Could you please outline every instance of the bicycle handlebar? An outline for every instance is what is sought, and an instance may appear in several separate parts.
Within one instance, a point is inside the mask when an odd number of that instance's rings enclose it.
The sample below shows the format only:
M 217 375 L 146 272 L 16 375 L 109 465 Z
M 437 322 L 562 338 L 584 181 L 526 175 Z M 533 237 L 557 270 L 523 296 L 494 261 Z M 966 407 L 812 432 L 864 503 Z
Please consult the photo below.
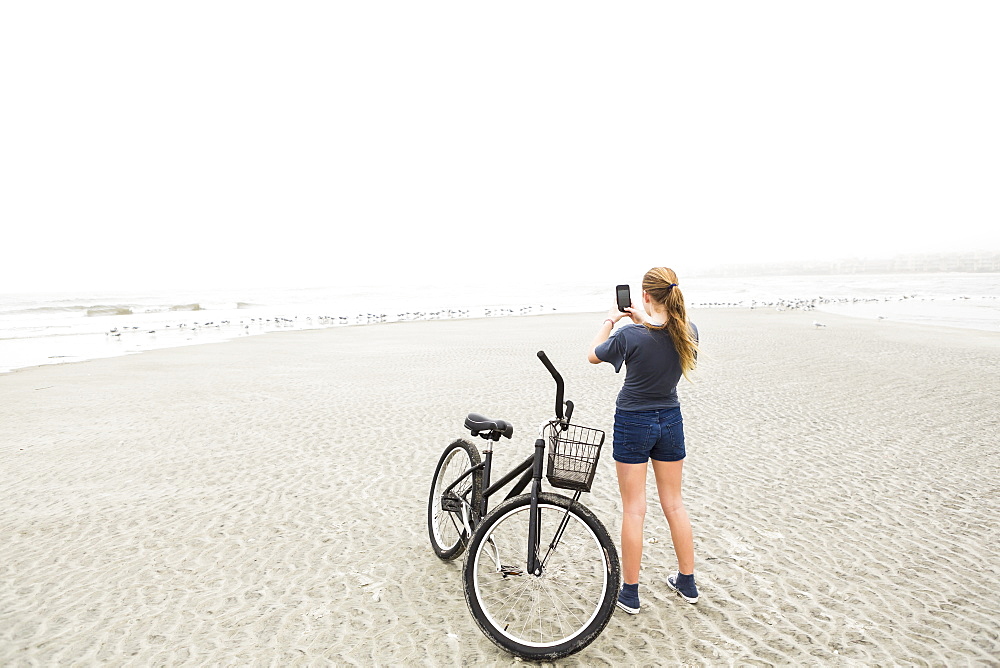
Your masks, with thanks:
M 539 351 L 537 355 L 555 380 L 557 386 L 556 390 L 555 409 L 556 415 L 560 420 L 564 420 L 563 407 L 564 385 L 563 379 L 559 373 L 543 351 Z

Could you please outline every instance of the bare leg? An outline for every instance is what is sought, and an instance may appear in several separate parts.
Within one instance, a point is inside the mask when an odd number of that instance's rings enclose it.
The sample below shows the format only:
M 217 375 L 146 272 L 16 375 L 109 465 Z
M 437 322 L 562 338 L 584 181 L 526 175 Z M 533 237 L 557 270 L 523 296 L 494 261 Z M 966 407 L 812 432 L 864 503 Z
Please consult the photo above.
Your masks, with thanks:
M 682 500 L 681 488 L 683 461 L 667 462 L 652 460 L 654 474 L 661 506 L 668 523 L 680 573 L 694 574 L 694 555 L 692 531 L 689 518 Z
M 642 552 L 642 541 L 644 517 L 646 510 L 646 482 L 647 464 L 627 464 L 616 462 L 616 467 L 623 508 L 621 546 L 622 544 L 622 575 L 624 584 L 638 584 Z

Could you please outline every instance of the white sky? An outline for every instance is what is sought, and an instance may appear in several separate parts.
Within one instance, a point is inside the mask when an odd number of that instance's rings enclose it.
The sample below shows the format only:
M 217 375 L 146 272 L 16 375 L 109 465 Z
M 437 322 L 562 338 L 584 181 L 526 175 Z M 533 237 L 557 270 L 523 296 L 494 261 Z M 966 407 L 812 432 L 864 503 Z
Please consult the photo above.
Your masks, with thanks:
M 0 292 L 61 289 L 457 282 L 634 278 L 651 265 L 665 264 L 683 271 L 723 263 L 856 257 L 942 250 L 1000 249 L 1000 39 L 1000 2 L 544 2 L 201 2 L 3 3 L 0 14 Z

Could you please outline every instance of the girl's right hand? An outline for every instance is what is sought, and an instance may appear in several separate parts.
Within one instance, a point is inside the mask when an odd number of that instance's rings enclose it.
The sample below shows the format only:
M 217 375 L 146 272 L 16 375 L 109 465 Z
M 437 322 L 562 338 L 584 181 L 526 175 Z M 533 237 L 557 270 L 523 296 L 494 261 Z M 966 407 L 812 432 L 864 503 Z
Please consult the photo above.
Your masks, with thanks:
M 622 312 L 618 310 L 617 303 L 608 311 L 607 319 L 612 321 L 613 323 L 617 323 L 621 319 L 629 315 L 627 312 Z

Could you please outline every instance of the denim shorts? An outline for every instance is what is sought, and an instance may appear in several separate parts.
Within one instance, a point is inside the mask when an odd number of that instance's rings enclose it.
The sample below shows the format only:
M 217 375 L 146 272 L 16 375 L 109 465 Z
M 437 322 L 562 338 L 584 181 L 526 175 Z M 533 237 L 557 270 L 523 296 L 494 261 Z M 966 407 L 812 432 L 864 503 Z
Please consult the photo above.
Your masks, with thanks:
M 659 461 L 679 461 L 686 457 L 682 415 L 679 407 L 667 409 L 635 412 L 631 411 L 616 410 L 614 424 L 613 455 L 614 461 L 630 464 L 646 463 L 650 458 Z

